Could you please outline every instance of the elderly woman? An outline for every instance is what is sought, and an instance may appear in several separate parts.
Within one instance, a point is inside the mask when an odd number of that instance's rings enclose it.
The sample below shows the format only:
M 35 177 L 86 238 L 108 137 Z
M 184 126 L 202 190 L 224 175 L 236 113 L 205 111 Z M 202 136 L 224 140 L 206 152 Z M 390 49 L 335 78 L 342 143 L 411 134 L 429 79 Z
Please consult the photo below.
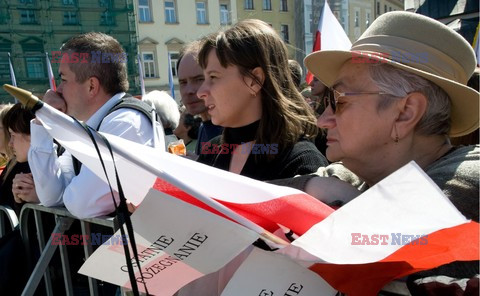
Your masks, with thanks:
M 316 135 L 315 117 L 295 85 L 289 70 L 286 46 L 276 31 L 265 22 L 258 20 L 244 20 L 225 31 L 214 34 L 206 38 L 199 53 L 199 64 L 204 70 L 205 79 L 197 94 L 205 103 L 212 122 L 225 128 L 222 136 L 203 146 L 199 161 L 226 170 L 259 180 L 270 180 L 314 172 L 318 167 L 327 163 L 323 155 L 319 152 L 311 141 Z M 212 157 L 205 159 L 207 153 Z
M 474 52 L 469 44 L 460 35 L 437 21 L 417 14 L 404 12 L 392 12 L 380 16 L 352 46 L 351 51 L 322 51 L 311 54 L 305 60 L 306 68 L 329 88 L 324 98 L 326 109 L 316 122 L 319 127 L 327 129 L 327 158 L 336 163 L 318 170 L 317 176 L 339 178 L 364 191 L 412 160 L 416 162 L 433 180 L 458 209 L 468 218 L 479 221 L 479 146 L 454 147 L 450 144 L 449 136 L 461 136 L 478 128 L 479 118 L 479 93 L 466 86 L 466 82 L 473 72 L 476 64 Z M 408 284 L 412 294 L 438 295 L 435 279 L 439 275 L 470 278 L 478 274 L 478 263 L 455 262 L 424 273 L 411 276 Z M 298 187 L 328 203 L 335 203 L 335 192 L 342 188 L 329 189 L 329 178 L 304 176 L 291 181 Z M 431 275 L 430 285 L 420 279 Z

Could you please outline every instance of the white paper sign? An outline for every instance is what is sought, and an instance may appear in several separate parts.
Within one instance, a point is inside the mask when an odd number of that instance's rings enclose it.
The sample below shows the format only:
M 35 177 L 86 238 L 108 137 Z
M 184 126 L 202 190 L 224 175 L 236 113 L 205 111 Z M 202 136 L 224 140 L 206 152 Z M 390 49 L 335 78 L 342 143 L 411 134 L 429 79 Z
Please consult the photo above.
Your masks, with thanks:
M 230 261 L 258 238 L 257 234 L 240 225 L 155 190 L 151 189 L 142 204 L 131 217 L 143 275 L 149 292 L 155 295 L 172 295 L 180 288 L 193 280 L 218 270 Z M 95 251 L 82 267 L 79 273 L 118 285 L 126 287 L 130 287 L 127 267 L 122 244 L 112 244 L 121 235 L 119 230 L 112 238 Z M 139 289 L 143 291 L 143 284 L 135 260 L 132 259 L 136 274 Z
M 221 296 L 275 296 L 279 295 L 284 296 L 334 296 L 337 292 L 319 276 L 306 268 L 301 266 L 285 256 L 255 248 L 233 276 L 223 292 Z

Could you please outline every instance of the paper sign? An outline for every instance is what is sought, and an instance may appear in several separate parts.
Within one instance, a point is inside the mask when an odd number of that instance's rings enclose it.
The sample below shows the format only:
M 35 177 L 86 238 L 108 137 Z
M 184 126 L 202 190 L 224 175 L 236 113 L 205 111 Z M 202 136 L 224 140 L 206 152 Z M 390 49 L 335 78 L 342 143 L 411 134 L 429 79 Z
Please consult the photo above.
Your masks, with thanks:
M 155 295 L 172 295 L 183 286 L 200 277 L 218 270 L 230 261 L 258 238 L 258 235 L 242 226 L 152 189 L 143 202 L 131 217 L 133 225 L 143 276 L 149 292 Z M 121 286 L 130 287 L 127 266 L 122 246 L 114 238 L 120 236 L 119 230 L 112 238 L 96 250 L 81 268 L 79 273 Z M 143 286 L 139 271 L 133 259 L 139 290 L 143 290 Z
M 274 296 L 278 295 L 287 296 L 316 296 L 320 295 L 325 296 L 334 296 L 337 292 L 330 286 L 318 275 L 293 261 L 285 256 L 265 251 L 255 248 L 234 275 L 221 295 L 224 296 Z

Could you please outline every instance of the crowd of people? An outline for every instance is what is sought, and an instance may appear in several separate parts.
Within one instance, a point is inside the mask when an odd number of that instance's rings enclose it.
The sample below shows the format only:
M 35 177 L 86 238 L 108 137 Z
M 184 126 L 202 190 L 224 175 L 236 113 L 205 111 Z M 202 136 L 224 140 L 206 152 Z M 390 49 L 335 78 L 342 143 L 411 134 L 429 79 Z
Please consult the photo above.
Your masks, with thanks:
M 286 46 L 275 30 L 265 22 L 258 20 L 244 20 L 223 31 L 213 33 L 184 47 L 177 64 L 182 108 L 165 92 L 151 91 L 133 108 L 129 103 L 126 63 L 121 62 L 73 64 L 60 63 L 59 73 L 61 82 L 56 91 L 48 90 L 43 97 L 43 101 L 98 130 L 145 145 L 154 146 L 152 119 L 149 115 L 153 104 L 164 129 L 158 133 L 164 135 L 166 145 L 182 138 L 189 158 L 200 163 L 255 179 L 300 189 L 334 207 L 340 207 L 412 160 L 424 170 L 463 215 L 469 219 L 479 222 L 479 153 L 478 139 L 479 111 L 478 74 L 471 82 L 476 80 L 477 90 L 467 85 L 477 63 L 471 46 L 456 32 L 434 20 L 414 13 L 394 12 L 379 16 L 352 46 L 351 50 L 314 52 L 306 57 L 305 66 L 315 77 L 307 91 L 300 88 L 301 67 L 294 61 L 289 61 Z M 3 136 L 0 141 L 0 150 L 6 164 L 1 175 L 0 204 L 12 207 L 18 214 L 24 202 L 40 203 L 46 207 L 63 206 L 79 219 L 109 215 L 115 211 L 115 204 L 107 184 L 58 145 L 38 120 L 19 104 L 4 106 L 0 113 Z M 411 275 L 406 282 L 412 295 L 439 295 L 453 286 L 442 282 L 445 278 L 469 280 L 476 277 L 477 289 L 479 269 L 476 262 L 455 262 L 424 272 Z M 124 52 L 117 40 L 102 33 L 86 33 L 72 38 L 60 47 L 63 54 L 100 51 L 119 54 Z M 401 59 L 391 55 L 397 53 L 427 53 L 429 60 Z M 209 293 L 220 294 L 223 286 L 216 285 Z M 368 60 L 353 59 L 353 54 L 363 53 Z M 478 137 L 459 138 L 472 133 Z M 189 295 L 188 288 L 178 295 Z M 118 204 L 119 198 L 115 191 L 114 198 Z

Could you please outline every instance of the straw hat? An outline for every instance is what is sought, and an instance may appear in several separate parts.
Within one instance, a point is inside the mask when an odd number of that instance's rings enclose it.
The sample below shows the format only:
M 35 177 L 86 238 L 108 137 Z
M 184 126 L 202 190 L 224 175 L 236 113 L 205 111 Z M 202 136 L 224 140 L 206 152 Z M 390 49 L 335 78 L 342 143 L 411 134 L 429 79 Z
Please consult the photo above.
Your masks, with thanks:
M 470 45 L 462 36 L 438 21 L 418 14 L 407 12 L 390 12 L 379 16 L 353 45 L 350 51 L 329 50 L 314 52 L 305 58 L 304 63 L 309 71 L 327 86 L 332 86 L 343 64 L 350 59 L 357 59 L 357 62 L 382 62 L 418 75 L 434 83 L 440 87 L 450 96 L 452 104 L 450 137 L 458 137 L 469 133 L 479 128 L 479 110 L 480 94 L 466 85 L 475 68 L 476 62 L 474 51 Z

